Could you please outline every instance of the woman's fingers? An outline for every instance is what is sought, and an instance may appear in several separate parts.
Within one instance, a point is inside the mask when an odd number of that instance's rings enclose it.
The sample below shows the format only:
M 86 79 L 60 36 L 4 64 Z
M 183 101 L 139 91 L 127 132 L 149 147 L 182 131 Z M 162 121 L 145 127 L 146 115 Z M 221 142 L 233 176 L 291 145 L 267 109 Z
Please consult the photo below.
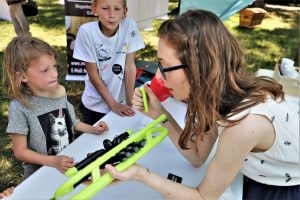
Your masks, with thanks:
M 149 101 L 154 101 L 152 100 L 158 101 L 158 99 L 155 95 L 152 90 L 148 85 L 144 85 L 145 90 L 148 97 Z
M 144 106 L 143 102 L 142 95 L 139 88 L 136 88 L 134 94 L 132 101 L 132 107 L 135 109 L 140 111 L 144 110 Z

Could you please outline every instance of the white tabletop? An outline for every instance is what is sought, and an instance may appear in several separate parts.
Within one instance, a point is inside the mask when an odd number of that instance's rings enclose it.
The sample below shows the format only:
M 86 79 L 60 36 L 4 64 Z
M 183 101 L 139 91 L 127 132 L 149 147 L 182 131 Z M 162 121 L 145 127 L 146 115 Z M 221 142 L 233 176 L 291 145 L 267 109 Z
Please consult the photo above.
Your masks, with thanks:
M 189 162 L 185 160 L 177 150 L 168 137 L 159 144 L 137 162 L 146 166 L 152 171 L 166 178 L 169 173 L 182 177 L 182 183 L 191 186 L 197 186 L 201 181 L 203 177 L 209 161 L 215 152 L 215 146 L 206 163 L 202 167 L 198 168 L 193 167 Z M 113 139 L 114 136 L 120 134 L 129 129 L 136 131 L 140 129 L 152 120 L 137 112 L 134 117 L 121 117 L 111 111 L 101 120 L 106 122 L 110 130 L 102 135 L 84 134 L 78 138 L 60 153 L 62 155 L 74 156 L 75 162 L 79 162 L 86 157 L 87 153 L 103 148 L 102 140 L 107 139 Z M 53 197 L 56 190 L 59 186 L 67 180 L 67 177 L 54 168 L 43 166 L 19 185 L 15 189 L 14 194 L 8 199 L 49 199 Z M 130 200 L 139 199 L 151 200 L 156 199 L 164 199 L 161 195 L 149 187 L 141 183 L 134 181 L 130 181 L 108 186 L 96 194 L 93 199 L 103 199 L 107 200 L 111 199 L 126 199 Z M 163 103 L 169 112 L 174 116 L 182 128 L 184 125 L 184 119 L 186 111 L 186 105 L 171 98 L 169 98 Z M 220 199 L 242 199 L 242 176 L 240 173 L 231 185 L 227 189 Z M 81 184 L 71 193 L 63 198 L 68 199 L 86 186 Z

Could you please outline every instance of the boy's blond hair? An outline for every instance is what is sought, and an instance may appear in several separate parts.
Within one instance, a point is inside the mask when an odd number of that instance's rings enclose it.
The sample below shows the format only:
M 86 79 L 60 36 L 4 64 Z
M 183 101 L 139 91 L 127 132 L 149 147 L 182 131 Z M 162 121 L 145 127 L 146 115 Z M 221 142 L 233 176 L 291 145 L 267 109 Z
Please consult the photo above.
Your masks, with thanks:
M 96 5 L 99 0 L 92 0 L 92 3 Z M 125 6 L 127 5 L 127 0 L 123 0 L 124 7 Z
M 9 97 L 17 100 L 25 106 L 29 106 L 27 102 L 28 102 L 28 97 L 32 96 L 32 91 L 22 81 L 23 75 L 27 70 L 32 63 L 38 61 L 42 55 L 48 55 L 53 56 L 57 61 L 57 55 L 54 49 L 47 43 L 35 37 L 24 36 L 22 37 L 17 37 L 13 38 L 6 48 L 4 52 L 3 67 L 3 85 L 6 92 Z

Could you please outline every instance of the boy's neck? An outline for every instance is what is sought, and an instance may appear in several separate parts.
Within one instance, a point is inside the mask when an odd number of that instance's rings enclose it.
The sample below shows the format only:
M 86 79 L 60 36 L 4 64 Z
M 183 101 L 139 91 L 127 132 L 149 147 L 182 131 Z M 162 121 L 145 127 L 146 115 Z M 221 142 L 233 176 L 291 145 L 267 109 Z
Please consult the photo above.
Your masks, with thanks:
M 111 37 L 115 35 L 119 27 L 118 25 L 118 28 L 112 33 L 108 33 L 110 34 L 103 32 L 102 26 L 100 21 L 98 21 L 98 26 L 103 35 L 105 35 L 107 37 Z

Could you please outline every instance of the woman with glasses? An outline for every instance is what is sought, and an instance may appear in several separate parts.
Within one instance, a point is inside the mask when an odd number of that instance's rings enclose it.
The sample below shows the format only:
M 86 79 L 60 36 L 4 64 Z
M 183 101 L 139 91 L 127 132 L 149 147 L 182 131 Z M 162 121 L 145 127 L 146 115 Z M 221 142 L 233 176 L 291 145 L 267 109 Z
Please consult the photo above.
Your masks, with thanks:
M 215 14 L 202 10 L 188 11 L 174 19 L 167 20 L 160 27 L 158 33 L 159 40 L 157 53 L 159 62 L 159 69 L 156 74 L 157 78 L 163 80 L 165 86 L 169 88 L 174 98 L 187 103 L 187 112 L 185 117 L 186 127 L 182 130 L 171 115 L 167 112 L 148 86 L 144 85 L 149 104 L 149 112 L 145 114 L 154 119 L 163 114 L 168 115 L 168 121 L 162 125 L 168 128 L 170 138 L 184 157 L 197 167 L 201 166 L 206 160 L 217 138 L 219 138 L 216 152 L 209 165 L 204 178 L 198 186 L 194 188 L 180 184 L 159 176 L 140 165 L 135 165 L 124 172 L 119 172 L 108 164 L 106 168 L 114 178 L 122 180 L 138 180 L 148 185 L 159 192 L 167 199 L 218 199 L 240 171 L 245 175 L 243 199 L 300 199 L 299 150 L 299 103 L 287 97 L 282 90 L 282 86 L 269 77 L 257 77 L 253 74 L 246 73 L 244 69 L 244 55 L 238 43 Z M 140 91 L 136 88 L 133 99 L 133 107 L 143 112 L 144 108 Z M 223 127 L 222 131 L 218 132 L 218 127 Z

